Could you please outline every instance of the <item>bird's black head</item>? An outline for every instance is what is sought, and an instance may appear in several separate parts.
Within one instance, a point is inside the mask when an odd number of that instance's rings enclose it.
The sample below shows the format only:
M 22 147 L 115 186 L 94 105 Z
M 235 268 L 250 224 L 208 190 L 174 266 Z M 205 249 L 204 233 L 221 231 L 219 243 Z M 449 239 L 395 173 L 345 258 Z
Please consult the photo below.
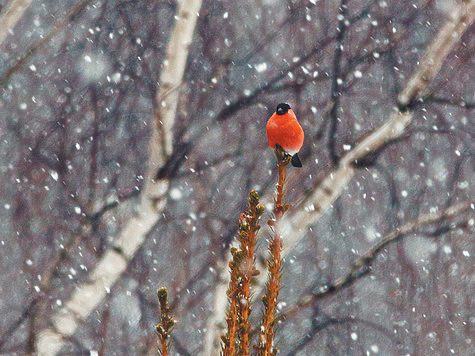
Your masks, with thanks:
M 284 103 L 279 103 L 276 110 L 277 115 L 283 115 L 287 113 L 290 108 L 290 106 L 288 104 Z

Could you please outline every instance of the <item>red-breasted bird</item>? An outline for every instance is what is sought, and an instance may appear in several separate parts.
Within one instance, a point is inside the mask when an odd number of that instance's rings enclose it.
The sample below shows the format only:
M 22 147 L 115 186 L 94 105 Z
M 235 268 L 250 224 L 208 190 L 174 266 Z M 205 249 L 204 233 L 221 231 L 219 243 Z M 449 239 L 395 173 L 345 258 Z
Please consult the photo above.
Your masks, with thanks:
M 277 107 L 276 111 L 269 119 L 266 124 L 267 136 L 270 147 L 274 149 L 276 144 L 279 144 L 292 158 L 291 162 L 294 167 L 302 167 L 302 164 L 298 156 L 298 153 L 304 142 L 304 132 L 297 120 L 296 116 L 288 104 L 284 103 L 280 103 Z

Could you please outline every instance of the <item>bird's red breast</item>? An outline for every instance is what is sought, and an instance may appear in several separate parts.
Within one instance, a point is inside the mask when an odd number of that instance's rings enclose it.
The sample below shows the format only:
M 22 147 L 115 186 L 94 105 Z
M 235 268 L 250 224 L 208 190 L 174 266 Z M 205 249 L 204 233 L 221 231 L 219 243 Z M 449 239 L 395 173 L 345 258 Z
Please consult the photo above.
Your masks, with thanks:
M 299 151 L 303 144 L 304 140 L 304 132 L 297 120 L 293 110 L 289 108 L 287 112 L 280 115 L 276 112 L 271 116 L 267 122 L 266 128 L 268 141 L 271 148 L 274 149 L 276 144 L 282 146 L 285 151 L 291 155 L 293 155 Z

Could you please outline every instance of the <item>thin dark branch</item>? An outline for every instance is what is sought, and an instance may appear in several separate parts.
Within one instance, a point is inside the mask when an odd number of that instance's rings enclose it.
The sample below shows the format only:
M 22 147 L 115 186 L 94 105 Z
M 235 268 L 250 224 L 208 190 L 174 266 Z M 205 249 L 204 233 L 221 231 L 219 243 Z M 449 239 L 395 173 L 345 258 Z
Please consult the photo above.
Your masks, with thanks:
M 41 298 L 39 297 L 40 296 L 36 297 L 30 301 L 16 321 L 13 322 L 7 329 L 0 338 L 0 349 L 2 348 L 5 343 L 11 339 L 14 332 L 22 325 L 25 320 L 29 318 Z
M 474 203 L 470 202 L 464 202 L 450 207 L 442 212 L 420 215 L 417 219 L 406 224 L 388 234 L 362 256 L 361 258 L 354 262 L 348 274 L 338 279 L 332 283 L 327 284 L 311 295 L 304 296 L 295 306 L 281 315 L 282 317 L 287 318 L 295 314 L 300 310 L 311 305 L 316 301 L 337 293 L 353 284 L 358 280 L 370 273 L 370 268 L 381 251 L 389 245 L 407 236 L 412 232 L 424 226 L 440 222 L 458 215 L 469 210 L 473 210 Z M 448 231 L 465 226 L 465 221 L 462 225 L 456 224 L 444 225 L 448 227 L 442 229 L 438 228 L 431 235 L 437 236 Z
M 312 328 L 300 341 L 287 355 L 296 355 L 298 351 L 303 350 L 314 338 L 318 333 L 324 330 L 333 325 L 354 324 L 360 324 L 378 332 L 385 336 L 392 341 L 398 344 L 400 343 L 389 330 L 385 329 L 380 325 L 371 321 L 363 320 L 351 317 L 332 317 L 328 316 L 318 317 L 312 317 Z
M 347 4 L 347 0 L 341 0 L 339 11 L 339 19 L 337 31 L 336 43 L 333 60 L 333 68 L 331 88 L 331 100 L 332 98 L 330 113 L 329 111 L 330 120 L 329 143 L 328 143 L 330 155 L 333 164 L 336 165 L 339 159 L 336 149 L 336 139 L 338 123 L 338 111 L 340 100 L 340 84 L 342 84 L 341 71 L 341 59 L 345 34 L 348 27 L 346 17 L 348 9 Z
M 102 216 L 109 211 L 119 206 L 119 204 L 132 198 L 136 197 L 140 194 L 139 190 L 134 189 L 133 191 L 127 193 L 120 196 L 115 200 L 109 203 L 104 204 L 99 210 L 95 212 L 90 214 L 86 214 L 86 218 L 91 222 L 96 222 L 101 219 Z
M 455 99 L 447 98 L 437 96 L 433 95 L 435 96 L 430 96 L 424 99 L 423 103 L 434 103 L 447 105 L 456 106 L 470 110 L 475 109 L 475 102 L 468 101 L 468 100 L 463 98 L 459 99 Z

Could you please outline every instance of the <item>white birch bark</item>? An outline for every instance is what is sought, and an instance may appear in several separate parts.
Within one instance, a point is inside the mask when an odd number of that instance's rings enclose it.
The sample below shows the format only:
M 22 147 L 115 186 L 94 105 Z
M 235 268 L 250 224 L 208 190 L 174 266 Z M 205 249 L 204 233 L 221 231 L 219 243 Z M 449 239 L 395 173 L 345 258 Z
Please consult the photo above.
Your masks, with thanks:
M 89 281 L 78 286 L 70 298 L 59 312 L 52 316 L 52 327 L 42 331 L 38 335 L 37 346 L 39 355 L 55 355 L 60 351 L 67 337 L 73 335 L 79 326 L 102 301 L 113 285 L 119 279 L 157 221 L 165 205 L 166 198 L 169 182 L 165 179 L 155 182 L 153 178 L 157 172 L 172 152 L 173 130 L 176 114 L 179 93 L 177 89 L 182 81 L 189 49 L 196 23 L 198 12 L 201 6 L 201 0 L 182 0 L 179 5 L 177 16 L 167 49 L 166 55 L 161 74 L 160 89 L 156 97 L 157 102 L 156 119 L 152 123 L 152 133 L 149 145 L 149 156 L 145 183 L 141 196 L 140 204 L 136 215 L 130 219 L 118 238 L 114 248 L 107 250 L 91 274 Z
M 31 4 L 32 0 L 13 0 L 6 6 L 6 10 L 1 14 L 0 19 L 0 46 L 8 35 L 8 34 L 12 33 L 18 21 L 20 20 L 24 13 Z

